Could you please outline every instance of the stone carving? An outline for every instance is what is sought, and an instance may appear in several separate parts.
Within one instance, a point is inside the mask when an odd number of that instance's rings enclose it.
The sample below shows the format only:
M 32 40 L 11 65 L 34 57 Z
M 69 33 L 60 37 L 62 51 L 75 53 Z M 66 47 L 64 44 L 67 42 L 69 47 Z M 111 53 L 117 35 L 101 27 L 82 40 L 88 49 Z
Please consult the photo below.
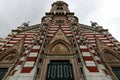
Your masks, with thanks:
M 98 25 L 98 23 L 96 22 L 89 21 L 91 22 L 91 26 L 93 27 L 97 27 Z
M 5 60 L 6 60 L 10 61 L 15 59 L 15 53 L 13 53 L 11 54 L 6 57 L 5 56 Z
M 99 31 L 104 29 L 103 28 L 103 27 L 97 24 L 99 23 L 90 21 L 91 23 L 91 27 L 92 27 Z
M 28 21 L 29 22 L 25 22 L 20 26 L 22 27 L 26 27 L 24 28 L 29 27 L 29 24 L 31 22 Z
M 72 23 L 76 23 L 77 21 L 75 17 L 69 17 L 68 20 Z
M 55 45 L 54 44 L 54 48 L 53 46 L 50 52 L 50 53 L 57 54 L 55 53 L 60 54 L 64 54 L 69 53 L 69 49 L 63 44 L 61 43 L 59 43 Z
M 44 22 L 49 22 L 53 19 L 50 17 L 46 17 L 45 19 L 44 17 Z
M 21 31 L 29 27 L 29 23 L 31 22 L 27 21 L 29 22 L 24 22 L 21 26 L 16 29 L 20 31 Z

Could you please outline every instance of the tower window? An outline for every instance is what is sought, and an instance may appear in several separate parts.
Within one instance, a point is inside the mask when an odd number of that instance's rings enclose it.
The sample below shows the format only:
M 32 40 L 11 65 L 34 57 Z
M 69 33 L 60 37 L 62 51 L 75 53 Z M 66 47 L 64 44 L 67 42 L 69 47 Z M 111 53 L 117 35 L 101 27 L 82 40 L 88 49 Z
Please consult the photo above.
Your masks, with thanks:
M 63 10 L 63 8 L 61 7 L 57 7 L 57 10 Z
M 114 73 L 118 79 L 119 80 L 120 80 L 120 67 L 112 67 L 112 69 Z

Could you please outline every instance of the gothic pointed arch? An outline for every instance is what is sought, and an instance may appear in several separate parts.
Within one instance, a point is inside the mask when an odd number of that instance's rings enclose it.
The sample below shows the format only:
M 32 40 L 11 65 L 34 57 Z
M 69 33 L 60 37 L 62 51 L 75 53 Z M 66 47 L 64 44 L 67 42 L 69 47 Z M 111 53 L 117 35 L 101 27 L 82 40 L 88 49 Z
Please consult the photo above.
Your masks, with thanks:
M 58 52 L 56 53 L 59 54 L 70 53 L 70 52 L 67 46 L 60 42 L 56 44 L 50 49 L 50 53 L 56 54 L 54 53 Z
M 114 80 L 119 80 L 120 78 L 120 73 L 119 75 L 120 71 L 120 55 L 116 52 L 115 51 L 113 52 L 112 50 L 108 49 L 104 49 L 103 52 L 103 56 L 102 57 L 107 69 L 108 69 Z
M 96 39 L 96 40 L 98 47 L 99 54 L 103 60 L 104 62 L 109 56 L 109 60 L 111 55 L 111 58 L 120 60 L 120 56 L 117 52 L 106 45 L 100 40 L 97 38 Z
M 50 42 L 46 49 L 45 53 L 49 53 L 49 54 L 53 53 L 53 54 L 57 53 L 59 54 L 63 54 L 66 53 L 64 54 L 68 53 L 72 53 L 70 54 L 75 53 L 74 49 L 73 49 L 71 44 L 70 43 L 70 42 L 63 31 L 61 30 L 63 29 L 58 29 L 58 30 L 53 38 Z
M 1 62 L 8 63 L 15 62 L 16 58 L 17 60 L 18 53 L 17 55 L 18 51 L 14 49 L 10 51 L 8 52 L 10 53 L 5 53 L 7 54 L 3 56 L 0 60 Z
M 58 30 L 53 38 L 50 42 L 50 44 L 51 44 L 57 40 L 62 40 L 70 44 L 70 42 L 63 31 L 61 30 L 63 29 L 58 29 Z
M 2 53 L 0 57 L 0 66 L 1 64 L 0 68 L 0 72 L 4 71 L 4 73 L 0 74 L 4 76 L 1 77 L 0 75 L 0 79 L 6 80 L 5 79 L 9 74 L 13 68 L 17 61 L 19 57 L 23 51 L 23 47 L 24 39 L 23 39 L 19 41 L 7 50 Z
M 63 40 L 59 39 L 55 41 L 47 47 L 46 51 L 47 50 L 46 52 L 45 50 L 45 53 L 54 54 L 73 54 L 75 52 L 72 48 L 72 46 Z
M 16 62 L 16 61 L 21 54 L 23 50 L 23 44 L 24 40 L 23 39 L 19 41 L 10 48 L 8 50 L 4 51 L 2 55 L 0 57 L 0 62 L 5 63 L 12 63 Z
M 113 50 L 105 49 L 103 51 L 103 60 L 105 60 L 107 62 L 112 61 L 116 61 L 120 60 L 119 54 L 116 54 L 118 53 L 111 51 Z
M 119 80 L 120 78 L 120 73 L 119 75 L 120 71 L 120 56 L 117 52 L 106 45 L 100 40 L 96 38 L 96 41 L 98 46 L 99 54 L 101 57 L 107 69 L 111 75 L 113 79 L 114 80 Z

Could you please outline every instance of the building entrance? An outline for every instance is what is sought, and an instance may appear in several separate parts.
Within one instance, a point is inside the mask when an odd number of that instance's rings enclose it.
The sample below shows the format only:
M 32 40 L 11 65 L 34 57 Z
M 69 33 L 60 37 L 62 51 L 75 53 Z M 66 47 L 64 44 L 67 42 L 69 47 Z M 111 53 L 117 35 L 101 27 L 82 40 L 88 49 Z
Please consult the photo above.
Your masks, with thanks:
M 72 65 L 68 60 L 54 60 L 50 61 L 49 65 L 48 63 L 47 73 L 46 80 L 74 80 L 73 74 Z

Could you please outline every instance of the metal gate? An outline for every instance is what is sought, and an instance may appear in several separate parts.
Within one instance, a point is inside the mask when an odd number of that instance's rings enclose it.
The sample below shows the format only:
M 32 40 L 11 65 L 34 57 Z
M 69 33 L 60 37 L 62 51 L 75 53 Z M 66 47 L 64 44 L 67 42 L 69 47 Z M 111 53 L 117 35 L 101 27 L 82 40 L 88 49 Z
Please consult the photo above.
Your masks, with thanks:
M 63 60 L 65 61 L 61 60 L 63 61 L 57 60 L 56 61 L 54 60 L 49 63 L 51 64 L 48 64 L 47 73 L 46 80 L 74 80 L 72 67 L 72 63 L 71 65 L 70 62 L 66 60 L 67 61 Z

